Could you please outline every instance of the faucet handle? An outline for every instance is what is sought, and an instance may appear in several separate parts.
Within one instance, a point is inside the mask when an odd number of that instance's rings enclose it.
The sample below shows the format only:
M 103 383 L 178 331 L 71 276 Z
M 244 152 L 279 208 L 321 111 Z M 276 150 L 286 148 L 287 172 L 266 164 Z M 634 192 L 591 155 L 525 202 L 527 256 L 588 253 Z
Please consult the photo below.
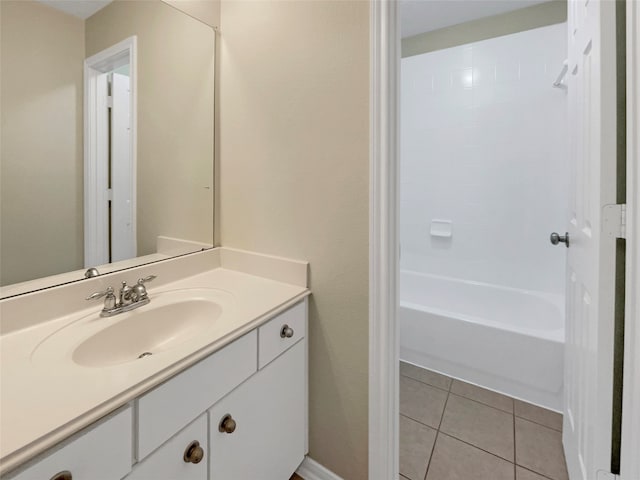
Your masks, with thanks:
M 137 283 L 132 289 L 132 298 L 135 303 L 148 298 L 148 294 L 144 285 L 147 282 L 149 282 L 157 278 L 155 275 L 150 275 L 150 276 L 138 279 Z
M 138 279 L 138 285 L 142 285 L 145 283 L 152 281 L 158 277 L 155 275 L 151 275 L 146 277 Z
M 96 292 L 87 297 L 86 300 L 91 300 L 100 298 L 104 296 L 105 298 L 103 309 L 103 313 L 115 308 L 117 303 L 113 287 L 109 286 L 105 291 L 100 292 Z
M 112 296 L 114 295 L 114 291 L 113 287 L 108 287 L 105 291 L 97 292 L 95 292 L 87 297 L 86 296 L 86 300 L 92 300 L 100 298 L 104 296 Z

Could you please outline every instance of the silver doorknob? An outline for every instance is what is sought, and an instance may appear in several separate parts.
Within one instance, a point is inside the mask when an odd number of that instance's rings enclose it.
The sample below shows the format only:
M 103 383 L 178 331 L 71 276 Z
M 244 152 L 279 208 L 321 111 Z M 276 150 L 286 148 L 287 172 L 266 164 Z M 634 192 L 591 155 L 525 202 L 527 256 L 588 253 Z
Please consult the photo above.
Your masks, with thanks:
M 293 337 L 294 333 L 294 330 L 286 324 L 281 328 L 280 334 L 281 338 L 289 338 Z
M 550 241 L 553 245 L 557 245 L 560 243 L 565 243 L 565 245 L 568 249 L 570 242 L 569 238 L 569 234 L 567 231 L 564 236 L 560 235 L 556 232 L 552 232 L 550 236 Z

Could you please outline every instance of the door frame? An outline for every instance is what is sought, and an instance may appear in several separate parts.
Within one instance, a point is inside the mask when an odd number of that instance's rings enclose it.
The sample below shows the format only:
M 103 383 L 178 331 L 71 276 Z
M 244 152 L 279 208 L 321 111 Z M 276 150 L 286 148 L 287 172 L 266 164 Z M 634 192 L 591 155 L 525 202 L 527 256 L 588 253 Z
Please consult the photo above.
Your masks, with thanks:
M 99 188 L 100 185 L 106 185 L 108 173 L 107 168 L 106 153 L 109 143 L 105 98 L 98 94 L 102 85 L 104 73 L 128 63 L 130 76 L 130 109 L 131 117 L 130 121 L 131 135 L 130 150 L 132 169 L 132 180 L 134 205 L 132 209 L 133 239 L 137 241 L 137 228 L 135 199 L 137 195 L 137 36 L 132 36 L 86 59 L 84 63 L 84 241 L 84 256 L 85 268 L 95 267 L 108 262 L 103 253 L 108 251 L 108 217 L 105 209 L 101 207 L 109 200 L 106 188 Z
M 399 12 L 397 2 L 386 0 L 370 0 L 370 210 L 369 363 L 369 480 L 386 480 L 399 477 L 399 364 L 398 308 L 399 246 L 397 227 L 398 223 L 399 117 L 398 113 L 400 44 Z M 640 140 L 637 133 L 640 129 L 640 4 L 627 0 L 627 166 L 627 239 L 625 343 L 621 480 L 634 480 L 640 477 L 640 459 L 636 452 L 640 451 L 640 336 Z
M 397 317 L 398 307 L 399 248 L 398 229 L 399 111 L 400 35 L 398 2 L 391 0 L 370 0 L 370 216 L 369 247 L 369 480 L 386 480 L 398 478 L 399 470 L 399 342 Z
M 632 480 L 640 478 L 640 458 L 637 454 L 640 449 L 640 380 L 640 314 L 640 139 L 638 133 L 640 126 L 640 5 L 634 1 L 626 1 L 627 40 L 627 51 L 627 198 L 626 261 L 625 344 L 622 422 L 621 462 L 620 480 Z

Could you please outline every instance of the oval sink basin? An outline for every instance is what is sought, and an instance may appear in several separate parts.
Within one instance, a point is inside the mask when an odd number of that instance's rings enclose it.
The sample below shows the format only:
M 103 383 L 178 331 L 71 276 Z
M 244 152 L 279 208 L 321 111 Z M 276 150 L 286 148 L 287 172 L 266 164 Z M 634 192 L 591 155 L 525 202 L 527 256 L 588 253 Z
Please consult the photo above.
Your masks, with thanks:
M 154 294 L 150 294 L 151 302 L 134 310 L 105 318 L 99 316 L 99 310 L 76 320 L 51 335 L 38 345 L 32 354 L 32 361 L 45 363 L 61 357 L 71 358 L 74 363 L 86 367 L 108 367 L 136 361 L 143 362 L 154 355 L 167 351 L 191 341 L 196 342 L 204 337 L 221 322 L 221 318 L 233 305 L 233 296 L 227 292 L 211 289 L 183 289 Z
M 131 312 L 128 320 L 119 322 L 102 330 L 84 341 L 73 351 L 72 358 L 75 363 L 86 366 L 99 367 L 128 362 L 136 359 L 143 358 L 170 348 L 189 339 L 207 329 L 213 321 L 220 317 L 222 309 L 218 303 L 204 300 L 186 300 L 147 310 L 143 307 Z

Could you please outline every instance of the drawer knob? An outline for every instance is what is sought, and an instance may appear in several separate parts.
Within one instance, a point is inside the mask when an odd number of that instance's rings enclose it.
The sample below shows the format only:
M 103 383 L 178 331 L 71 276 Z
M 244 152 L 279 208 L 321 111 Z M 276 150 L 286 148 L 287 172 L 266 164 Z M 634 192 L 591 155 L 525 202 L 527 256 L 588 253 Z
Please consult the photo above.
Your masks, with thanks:
M 185 463 L 190 463 L 197 464 L 201 462 L 204 457 L 204 450 L 200 445 L 199 441 L 192 441 L 187 447 L 184 454 L 183 459 Z
M 293 337 L 294 333 L 294 330 L 286 324 L 281 328 L 280 334 L 281 338 L 289 338 Z
M 55 474 L 52 478 L 51 476 L 51 480 L 72 480 L 72 475 L 70 471 L 62 471 Z
M 221 420 L 219 424 L 219 430 L 221 433 L 225 433 L 229 434 L 233 433 L 236 429 L 237 424 L 230 414 L 226 414 Z

